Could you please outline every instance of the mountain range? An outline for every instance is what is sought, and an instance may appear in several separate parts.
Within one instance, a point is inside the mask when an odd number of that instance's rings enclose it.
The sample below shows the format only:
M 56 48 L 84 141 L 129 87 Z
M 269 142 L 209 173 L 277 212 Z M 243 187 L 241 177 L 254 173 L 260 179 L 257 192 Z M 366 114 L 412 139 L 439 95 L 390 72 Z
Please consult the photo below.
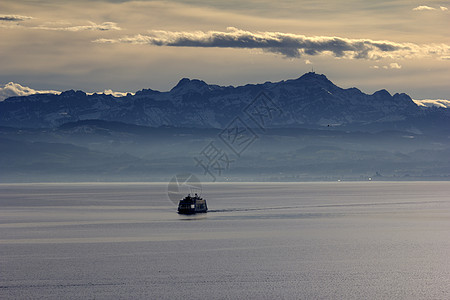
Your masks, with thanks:
M 120 122 L 151 127 L 169 126 L 178 127 L 211 128 L 224 128 L 236 116 L 250 117 L 254 122 L 249 123 L 250 127 L 261 125 L 248 110 L 269 109 L 266 113 L 274 114 L 269 123 L 263 125 L 269 127 L 288 128 L 318 128 L 329 127 L 356 130 L 379 130 L 394 129 L 421 132 L 425 130 L 442 130 L 443 125 L 450 124 L 450 114 L 448 109 L 428 108 L 419 107 L 407 94 L 399 93 L 392 95 L 384 89 L 368 95 L 355 88 L 344 89 L 335 85 L 324 75 L 309 72 L 296 79 L 258 84 L 250 84 L 239 87 L 210 85 L 201 80 L 184 78 L 168 92 L 163 92 L 147 89 L 121 97 L 103 94 L 88 94 L 84 92 L 71 90 L 56 94 L 40 94 L 12 97 L 0 102 L 0 126 L 23 128 L 54 128 L 65 123 L 91 119 Z
M 383 89 L 369 96 L 356 88 L 342 89 L 320 74 L 308 73 L 297 79 L 235 87 L 210 85 L 200 80 L 182 79 L 171 91 L 163 92 L 146 89 L 120 97 L 102 94 L 90 94 L 80 91 L 67 91 L 60 94 L 40 94 L 12 97 L 0 102 L 0 182 L 87 181 L 169 181 L 172 176 L 181 172 L 197 174 L 204 182 L 213 180 L 199 164 L 199 158 L 204 158 L 215 149 L 228 157 L 226 166 L 222 169 L 215 168 L 214 180 L 249 181 L 369 180 L 450 180 L 450 109 L 418 106 L 407 94 L 390 94 Z

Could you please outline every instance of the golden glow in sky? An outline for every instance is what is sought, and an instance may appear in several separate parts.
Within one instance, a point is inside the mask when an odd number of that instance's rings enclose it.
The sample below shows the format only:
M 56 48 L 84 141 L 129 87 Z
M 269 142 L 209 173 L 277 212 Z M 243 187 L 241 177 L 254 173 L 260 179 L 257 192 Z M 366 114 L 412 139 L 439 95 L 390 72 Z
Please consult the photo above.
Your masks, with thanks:
M 369 94 L 384 87 L 392 93 L 404 92 L 416 99 L 450 99 L 450 1 L 277 1 L 116 1 L 39 1 L 3 0 L 0 4 L 0 86 L 13 82 L 41 90 L 81 89 L 85 91 L 98 91 L 108 89 L 124 91 L 134 91 L 144 88 L 168 90 L 182 77 L 197 78 L 219 85 L 237 85 L 296 78 L 311 70 L 327 75 L 330 80 L 343 87 L 356 86 Z

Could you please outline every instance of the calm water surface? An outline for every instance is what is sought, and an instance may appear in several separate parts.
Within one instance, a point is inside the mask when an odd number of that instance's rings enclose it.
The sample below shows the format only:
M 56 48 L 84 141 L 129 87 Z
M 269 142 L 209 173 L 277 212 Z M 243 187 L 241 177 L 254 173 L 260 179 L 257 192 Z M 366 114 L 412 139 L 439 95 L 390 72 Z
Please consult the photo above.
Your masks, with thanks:
M 167 185 L 160 184 L 0 184 L 0 299 L 35 298 L 68 299 L 187 299 L 191 298 L 214 299 L 450 299 L 450 182 L 377 182 L 339 183 L 252 183 L 206 184 L 203 189 L 211 212 L 195 216 L 181 216 L 176 213 L 176 206 L 167 198 Z

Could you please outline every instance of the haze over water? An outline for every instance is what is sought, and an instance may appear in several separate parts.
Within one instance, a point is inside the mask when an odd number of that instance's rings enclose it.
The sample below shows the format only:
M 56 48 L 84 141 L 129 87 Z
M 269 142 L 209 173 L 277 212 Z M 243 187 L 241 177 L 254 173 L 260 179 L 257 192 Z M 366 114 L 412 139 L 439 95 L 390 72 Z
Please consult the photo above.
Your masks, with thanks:
M 203 195 L 208 201 L 209 213 L 185 217 L 176 213 L 176 206 L 167 198 L 167 185 L 158 183 L 81 184 L 0 184 L 0 298 L 107 299 L 115 298 L 182 299 L 234 299 L 239 298 L 264 299 L 450 299 L 450 182 L 336 182 L 332 183 L 217 183 L 203 185 Z

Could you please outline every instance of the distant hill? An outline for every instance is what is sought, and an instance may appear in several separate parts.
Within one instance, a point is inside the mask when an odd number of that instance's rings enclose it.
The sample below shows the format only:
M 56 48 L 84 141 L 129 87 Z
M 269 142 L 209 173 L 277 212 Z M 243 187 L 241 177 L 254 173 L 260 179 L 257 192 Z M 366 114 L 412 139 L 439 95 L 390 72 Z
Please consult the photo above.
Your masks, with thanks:
M 404 130 L 415 132 L 442 130 L 450 123 L 449 109 L 425 108 L 417 106 L 407 94 L 390 94 L 385 90 L 381 90 L 371 95 L 366 94 L 355 88 L 343 89 L 333 84 L 326 76 L 310 72 L 297 79 L 233 87 L 210 85 L 200 80 L 183 78 L 174 88 L 167 92 L 161 92 L 149 89 L 140 90 L 134 95 L 129 94 L 123 97 L 101 94 L 88 95 L 81 91 L 67 91 L 60 94 L 40 94 L 18 97 L 12 97 L 0 102 L 0 125 L 19 128 L 54 128 L 66 123 L 92 119 L 121 122 L 130 124 L 154 127 L 168 126 L 177 127 L 212 128 L 225 128 L 234 117 L 242 117 L 250 127 L 285 128 L 289 127 L 318 128 L 329 127 L 350 130 Z
M 211 181 L 211 176 L 205 174 L 203 169 L 197 165 L 195 158 L 203 157 L 201 153 L 212 142 L 230 157 L 230 166 L 217 175 L 217 180 L 255 181 L 362 180 L 444 180 L 450 180 L 450 136 L 418 134 L 399 131 L 382 131 L 374 133 L 356 131 L 352 132 L 332 129 L 272 128 L 256 131 L 261 135 L 238 158 L 218 137 L 223 130 L 207 128 L 149 127 L 97 120 L 85 120 L 66 124 L 57 128 L 25 129 L 0 127 L 0 182 L 125 181 L 169 181 L 172 176 L 181 172 L 196 173 L 203 181 Z

